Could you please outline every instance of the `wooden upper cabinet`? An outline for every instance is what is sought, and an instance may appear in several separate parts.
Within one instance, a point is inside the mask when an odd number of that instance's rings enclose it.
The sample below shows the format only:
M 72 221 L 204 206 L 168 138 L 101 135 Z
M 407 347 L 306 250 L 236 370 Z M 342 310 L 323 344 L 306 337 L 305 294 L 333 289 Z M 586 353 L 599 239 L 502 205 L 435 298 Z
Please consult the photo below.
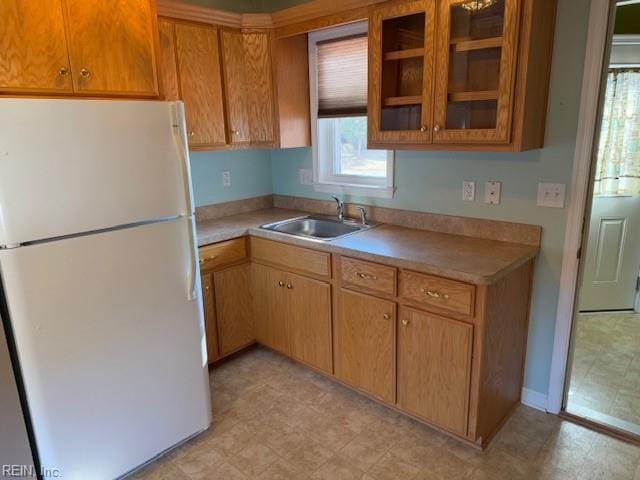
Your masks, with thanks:
M 69 45 L 74 90 L 79 93 L 97 95 L 138 96 L 155 96 L 159 94 L 156 68 L 157 24 L 155 4 L 154 0 L 114 0 L 106 2 L 102 0 L 64 0 L 67 37 Z
M 516 69 L 519 14 L 519 0 L 497 0 L 488 6 L 477 9 L 477 2 L 461 2 L 457 0 L 442 0 L 440 4 L 437 49 L 433 141 L 441 143 L 506 143 L 510 141 L 513 95 Z
M 264 32 L 250 32 L 246 33 L 236 30 L 222 30 L 223 63 L 225 86 L 229 140 L 233 145 L 251 144 L 261 146 L 274 146 L 277 141 L 277 133 L 275 107 L 275 92 L 270 35 Z
M 291 355 L 295 358 L 310 365 L 326 372 L 332 373 L 331 329 L 331 286 L 327 283 L 292 274 L 287 274 L 285 289 L 287 294 L 287 304 Z
M 221 33 L 222 39 L 223 65 L 225 86 L 229 140 L 231 144 L 249 143 L 250 139 L 249 121 L 247 103 L 248 97 L 247 93 L 248 83 L 245 75 L 244 60 L 244 45 L 242 31 L 223 30 Z
M 179 82 L 176 61 L 175 23 L 169 20 L 160 18 L 158 21 L 159 41 L 159 69 L 162 89 L 161 94 L 164 99 L 168 101 L 175 101 L 180 99 L 180 95 Z
M 387 144 L 418 143 L 429 143 L 431 138 L 432 93 L 434 48 L 434 36 L 436 16 L 435 0 L 420 0 L 376 8 L 371 16 L 369 31 L 369 117 L 368 134 L 370 147 Z
M 68 93 L 72 91 L 71 69 L 69 61 L 61 0 L 3 0 L 0 4 L 0 92 Z
M 402 306 L 399 318 L 398 335 L 398 405 L 403 409 L 462 436 L 467 435 L 473 332 L 472 325 L 426 313 Z
M 223 101 L 222 80 L 220 62 L 218 32 L 216 28 L 191 24 L 175 23 L 175 34 L 176 54 L 181 98 L 185 104 L 185 114 L 190 146 L 198 148 L 217 146 L 224 146 L 226 142 Z

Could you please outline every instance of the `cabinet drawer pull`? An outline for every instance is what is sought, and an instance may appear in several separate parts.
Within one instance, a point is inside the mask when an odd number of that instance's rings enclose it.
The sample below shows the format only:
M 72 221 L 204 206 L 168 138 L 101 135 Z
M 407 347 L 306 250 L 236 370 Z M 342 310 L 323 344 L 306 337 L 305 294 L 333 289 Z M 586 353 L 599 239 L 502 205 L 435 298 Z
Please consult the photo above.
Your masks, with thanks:
M 388 313 L 384 313 L 383 316 L 384 319 L 387 320 L 391 319 L 391 315 Z
M 212 255 L 200 259 L 199 262 L 201 264 L 202 264 L 215 259 L 219 256 L 217 255 Z
M 421 288 L 420 291 L 430 297 L 440 299 L 440 298 L 445 299 L 449 299 L 449 295 L 447 294 L 443 294 L 437 291 L 425 289 L 426 288 Z
M 356 272 L 356 274 L 359 278 L 364 279 L 377 280 L 377 276 L 368 274 L 361 272 Z
M 284 287 L 285 285 L 285 283 L 281 281 L 279 281 L 278 284 L 279 287 Z
M 403 319 L 402 322 L 401 321 L 403 327 L 407 327 L 409 324 L 409 320 L 407 319 Z

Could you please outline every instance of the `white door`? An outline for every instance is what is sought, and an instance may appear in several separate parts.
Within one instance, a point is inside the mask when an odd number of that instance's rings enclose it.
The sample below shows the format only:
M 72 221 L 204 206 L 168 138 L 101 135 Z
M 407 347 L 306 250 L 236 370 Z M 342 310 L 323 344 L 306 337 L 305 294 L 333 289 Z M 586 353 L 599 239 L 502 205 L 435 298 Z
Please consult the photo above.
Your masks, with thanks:
M 580 311 L 624 310 L 634 308 L 638 275 L 640 268 L 640 196 L 610 197 L 599 197 L 594 197 L 586 250 L 585 267 L 579 301 Z
M 17 244 L 162 218 L 192 215 L 193 209 L 190 188 L 189 168 L 181 103 L 102 100 L 0 99 L 0 245 Z
M 40 459 L 44 467 L 59 468 L 64 480 L 100 480 L 118 477 L 186 438 L 207 428 L 210 422 L 209 390 L 203 316 L 200 295 L 189 301 L 192 279 L 199 279 L 194 247 L 189 237 L 190 219 L 182 218 L 174 220 L 0 251 L 0 266 Z

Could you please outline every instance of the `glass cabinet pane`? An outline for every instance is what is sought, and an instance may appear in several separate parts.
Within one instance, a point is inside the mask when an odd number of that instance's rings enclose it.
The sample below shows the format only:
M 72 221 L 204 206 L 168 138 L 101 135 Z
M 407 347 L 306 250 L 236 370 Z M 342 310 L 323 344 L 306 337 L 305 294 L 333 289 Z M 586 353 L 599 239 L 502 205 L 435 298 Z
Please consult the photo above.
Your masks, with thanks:
M 382 58 L 381 79 L 382 103 L 381 108 L 380 127 L 382 131 L 419 130 L 422 124 L 422 104 L 424 57 L 425 13 L 420 12 L 413 14 L 382 20 Z
M 454 3 L 450 6 L 449 59 L 449 66 L 447 88 L 447 100 L 445 129 L 495 129 L 497 124 L 502 52 L 505 9 L 505 0 L 470 0 L 459 3 Z

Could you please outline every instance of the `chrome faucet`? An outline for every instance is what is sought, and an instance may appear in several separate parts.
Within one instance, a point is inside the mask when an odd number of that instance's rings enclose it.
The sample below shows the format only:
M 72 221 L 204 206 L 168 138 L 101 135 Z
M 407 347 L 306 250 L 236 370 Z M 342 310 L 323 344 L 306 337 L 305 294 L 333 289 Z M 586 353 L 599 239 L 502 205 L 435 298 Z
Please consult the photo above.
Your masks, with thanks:
M 359 211 L 361 223 L 363 225 L 368 225 L 367 217 L 367 213 L 368 213 L 366 208 L 362 206 L 356 206 L 357 210 Z
M 332 198 L 336 201 L 337 205 L 337 214 L 338 220 L 342 222 L 344 219 L 344 202 L 339 198 L 337 196 L 331 195 Z

